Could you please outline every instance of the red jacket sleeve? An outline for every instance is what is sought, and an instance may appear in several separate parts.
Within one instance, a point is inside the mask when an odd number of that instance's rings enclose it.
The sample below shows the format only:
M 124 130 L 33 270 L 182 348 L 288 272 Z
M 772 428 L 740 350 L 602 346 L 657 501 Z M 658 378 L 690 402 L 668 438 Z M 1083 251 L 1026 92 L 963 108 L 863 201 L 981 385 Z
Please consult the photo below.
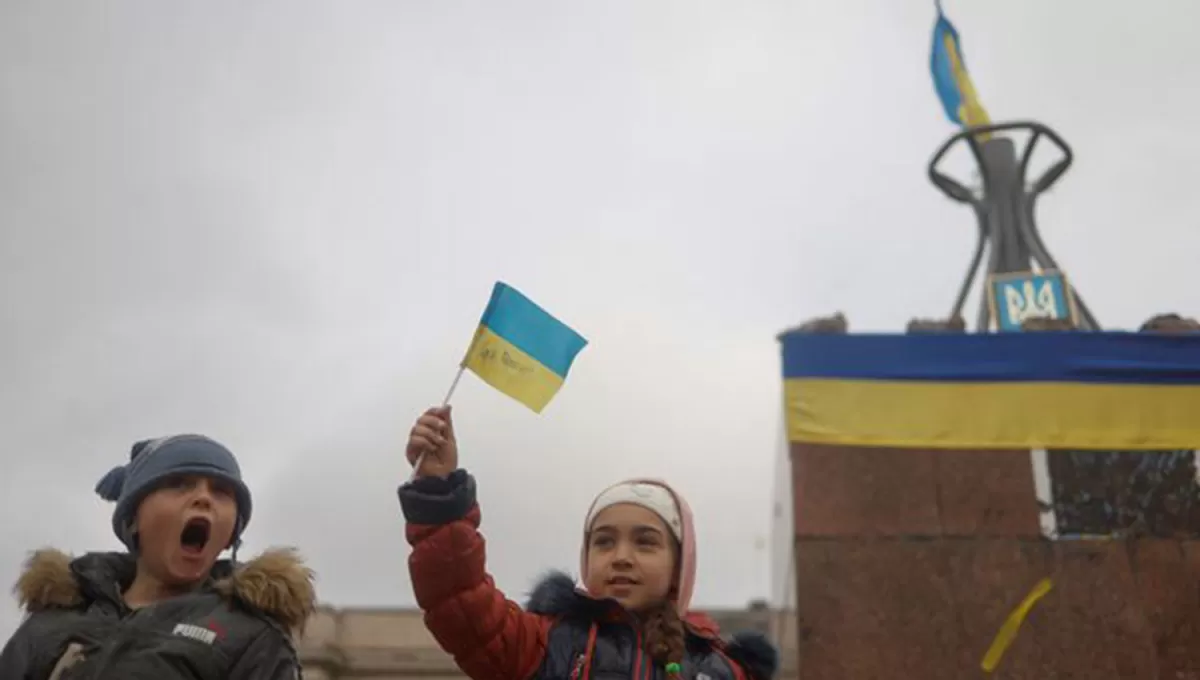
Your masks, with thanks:
M 486 570 L 485 541 L 478 531 L 481 514 L 475 499 L 475 480 L 462 469 L 445 478 L 421 478 L 400 487 L 399 497 L 407 523 L 406 536 L 413 549 L 409 559 L 409 569 L 418 605 L 423 611 L 426 625 L 442 648 L 453 656 L 464 673 L 473 680 L 524 680 L 533 676 L 544 658 L 550 622 L 546 617 L 526 612 L 504 596 Z

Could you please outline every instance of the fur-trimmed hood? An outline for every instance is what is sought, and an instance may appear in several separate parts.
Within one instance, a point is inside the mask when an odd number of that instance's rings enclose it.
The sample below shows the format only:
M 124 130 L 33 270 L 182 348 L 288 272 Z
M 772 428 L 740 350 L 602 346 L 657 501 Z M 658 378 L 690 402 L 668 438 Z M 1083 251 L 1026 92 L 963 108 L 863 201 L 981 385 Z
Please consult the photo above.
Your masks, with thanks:
M 525 608 L 529 612 L 552 617 L 558 617 L 570 614 L 579 614 L 593 618 L 603 617 L 621 608 L 613 599 L 595 599 L 577 587 L 575 580 L 565 573 L 554 571 L 544 576 L 531 593 Z M 746 631 L 734 633 L 729 639 L 722 641 L 721 648 L 730 658 L 748 670 L 752 677 L 766 679 L 775 677 L 779 664 L 778 652 L 773 644 L 761 633 Z M 699 612 L 689 611 L 682 618 L 690 635 L 712 641 L 721 640 L 719 627 L 711 617 Z
M 96 599 L 121 600 L 121 588 L 130 583 L 136 570 L 135 557 L 124 553 L 91 553 L 75 558 L 55 549 L 41 549 L 31 554 L 13 590 L 23 609 L 30 613 L 56 608 L 74 608 Z M 209 586 L 220 594 L 268 617 L 289 631 L 299 632 L 315 609 L 316 599 L 313 573 L 293 549 L 271 549 L 251 560 L 234 565 L 227 561 L 217 562 L 212 571 Z

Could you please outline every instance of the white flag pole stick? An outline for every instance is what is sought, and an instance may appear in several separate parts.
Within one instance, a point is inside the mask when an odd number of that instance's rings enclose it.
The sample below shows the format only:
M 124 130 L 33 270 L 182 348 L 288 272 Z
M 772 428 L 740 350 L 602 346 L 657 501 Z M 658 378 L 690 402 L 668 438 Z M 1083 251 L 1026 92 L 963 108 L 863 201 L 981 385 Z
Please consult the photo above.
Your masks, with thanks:
M 442 403 L 442 408 L 448 406 L 451 399 L 465 371 L 465 361 L 464 364 L 460 366 L 454 378 Z

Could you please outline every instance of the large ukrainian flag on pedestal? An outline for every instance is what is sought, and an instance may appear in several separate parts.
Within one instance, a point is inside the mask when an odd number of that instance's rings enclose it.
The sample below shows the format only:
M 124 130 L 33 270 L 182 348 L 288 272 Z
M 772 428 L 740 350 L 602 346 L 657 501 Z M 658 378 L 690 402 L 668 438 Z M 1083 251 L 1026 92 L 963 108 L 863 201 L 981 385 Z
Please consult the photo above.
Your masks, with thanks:
M 1200 335 L 1164 335 L 1139 333 L 1031 332 L 1027 333 L 958 335 L 822 335 L 793 333 L 782 336 L 786 413 L 790 441 L 848 445 L 938 448 L 1039 448 L 1159 450 L 1200 448 Z
M 561 387 L 576 356 L 587 344 L 587 340 L 542 309 L 517 290 L 502 282 L 497 282 L 462 365 L 493 387 L 540 413 Z

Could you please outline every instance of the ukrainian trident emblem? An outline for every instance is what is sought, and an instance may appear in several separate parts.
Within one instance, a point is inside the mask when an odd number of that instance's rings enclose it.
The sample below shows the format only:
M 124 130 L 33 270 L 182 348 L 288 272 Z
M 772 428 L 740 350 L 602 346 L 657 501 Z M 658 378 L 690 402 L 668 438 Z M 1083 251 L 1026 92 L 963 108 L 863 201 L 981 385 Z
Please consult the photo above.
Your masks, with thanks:
M 993 321 L 998 331 L 1003 332 L 1020 331 L 1026 319 L 1038 318 L 1074 321 L 1075 312 L 1070 288 L 1063 274 L 1055 271 L 1043 271 L 993 275 L 989 280 L 989 300 Z

